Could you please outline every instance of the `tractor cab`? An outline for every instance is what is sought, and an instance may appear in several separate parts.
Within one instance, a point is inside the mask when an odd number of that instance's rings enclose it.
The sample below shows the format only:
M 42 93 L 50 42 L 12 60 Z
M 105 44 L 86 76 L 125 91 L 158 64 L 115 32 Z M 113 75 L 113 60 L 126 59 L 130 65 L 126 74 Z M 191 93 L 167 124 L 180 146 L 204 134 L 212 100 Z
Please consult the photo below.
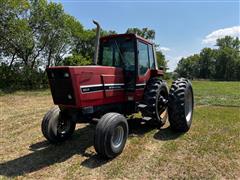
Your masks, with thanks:
M 104 66 L 110 66 L 115 67 L 122 68 L 124 72 L 125 89 L 129 91 L 135 91 L 136 85 L 143 84 L 148 80 L 151 70 L 157 70 L 155 54 L 154 48 L 154 44 L 150 42 L 145 39 L 134 34 L 119 34 L 117 35 L 112 35 L 100 38 L 100 43 L 98 64 Z

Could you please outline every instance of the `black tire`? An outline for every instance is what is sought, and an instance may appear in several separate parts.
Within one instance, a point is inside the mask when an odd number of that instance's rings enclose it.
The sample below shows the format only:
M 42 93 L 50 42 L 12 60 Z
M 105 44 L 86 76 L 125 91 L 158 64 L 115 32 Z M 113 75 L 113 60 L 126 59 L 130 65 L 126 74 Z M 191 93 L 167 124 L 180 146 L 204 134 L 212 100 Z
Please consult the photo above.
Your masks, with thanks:
M 167 110 L 168 92 L 168 88 L 165 82 L 165 81 L 162 80 L 157 78 L 152 78 L 148 81 L 144 94 L 144 102 L 142 102 L 148 106 L 142 111 L 142 115 L 147 117 L 151 117 L 152 119 L 151 121 L 159 127 L 163 126 L 165 124 L 167 117 Z
M 60 111 L 59 107 L 54 107 L 48 111 L 45 115 L 42 121 L 41 128 L 42 132 L 44 136 L 49 142 L 54 143 L 62 142 L 68 139 L 73 133 L 75 129 L 76 123 L 70 119 Z
M 94 136 L 94 147 L 97 153 L 103 157 L 106 158 L 113 158 L 120 154 L 123 150 L 125 146 L 126 141 L 128 137 L 128 124 L 126 119 L 123 115 L 116 113 L 107 113 L 100 119 L 96 127 L 95 133 Z
M 189 130 L 192 123 L 193 112 L 194 104 L 193 89 L 190 81 L 184 78 L 179 78 L 173 82 L 169 93 L 169 104 L 168 108 L 169 116 L 170 127 L 174 130 L 178 132 L 186 132 Z

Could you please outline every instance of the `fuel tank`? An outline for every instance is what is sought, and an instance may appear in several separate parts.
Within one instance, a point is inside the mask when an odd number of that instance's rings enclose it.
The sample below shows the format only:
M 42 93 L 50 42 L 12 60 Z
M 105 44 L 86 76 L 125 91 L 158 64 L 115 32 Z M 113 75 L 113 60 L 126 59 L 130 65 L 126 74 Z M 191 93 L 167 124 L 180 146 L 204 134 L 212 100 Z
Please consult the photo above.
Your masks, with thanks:
M 92 106 L 97 106 L 107 104 L 124 102 L 126 101 L 124 87 L 124 78 L 123 71 L 121 68 L 105 66 L 59 66 L 57 67 L 51 67 L 47 69 L 47 73 L 48 77 L 54 104 L 78 108 Z

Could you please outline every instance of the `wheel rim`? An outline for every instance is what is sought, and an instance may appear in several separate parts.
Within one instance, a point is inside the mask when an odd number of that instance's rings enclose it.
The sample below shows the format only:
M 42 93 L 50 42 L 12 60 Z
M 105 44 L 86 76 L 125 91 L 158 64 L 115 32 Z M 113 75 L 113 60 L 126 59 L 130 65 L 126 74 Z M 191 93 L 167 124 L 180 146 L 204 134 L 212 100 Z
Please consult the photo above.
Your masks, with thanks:
M 165 111 L 167 106 L 166 105 L 168 94 L 163 90 L 159 93 L 158 102 L 158 110 L 159 116 Z
M 124 130 L 122 126 L 118 125 L 120 126 L 117 126 L 114 130 L 113 135 L 111 139 L 111 143 L 112 147 L 116 149 L 120 147 L 123 141 L 124 134 Z
M 191 90 L 190 90 L 188 90 L 185 96 L 185 116 L 188 123 L 190 120 L 191 120 L 193 108 L 192 92 Z
M 65 134 L 67 134 L 68 130 L 69 132 L 70 126 L 70 122 L 67 120 L 60 119 L 58 123 L 57 129 L 58 135 L 59 133 L 62 138 Z

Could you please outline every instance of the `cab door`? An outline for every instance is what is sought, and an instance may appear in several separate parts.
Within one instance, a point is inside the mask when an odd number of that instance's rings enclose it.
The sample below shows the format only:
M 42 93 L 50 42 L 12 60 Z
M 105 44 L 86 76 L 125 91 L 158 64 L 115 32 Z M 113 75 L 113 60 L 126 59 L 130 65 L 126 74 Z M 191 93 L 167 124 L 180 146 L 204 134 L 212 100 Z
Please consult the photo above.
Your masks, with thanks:
M 147 43 L 140 40 L 138 40 L 138 69 L 137 67 L 138 75 L 136 81 L 136 100 L 138 100 L 142 99 L 142 98 L 146 84 L 150 78 L 151 76 L 151 69 L 155 69 L 154 53 L 153 49 L 153 45 Z
M 133 38 L 129 39 L 131 38 L 127 39 L 126 39 L 124 43 L 121 46 L 121 59 L 123 62 L 123 71 L 124 75 L 125 89 L 126 93 L 130 92 L 135 92 L 136 76 L 137 72 L 136 67 L 137 54 L 136 39 Z

